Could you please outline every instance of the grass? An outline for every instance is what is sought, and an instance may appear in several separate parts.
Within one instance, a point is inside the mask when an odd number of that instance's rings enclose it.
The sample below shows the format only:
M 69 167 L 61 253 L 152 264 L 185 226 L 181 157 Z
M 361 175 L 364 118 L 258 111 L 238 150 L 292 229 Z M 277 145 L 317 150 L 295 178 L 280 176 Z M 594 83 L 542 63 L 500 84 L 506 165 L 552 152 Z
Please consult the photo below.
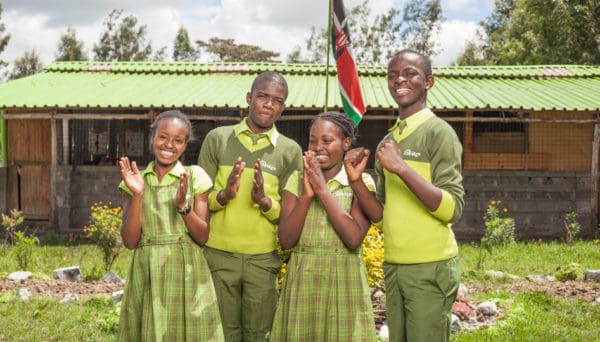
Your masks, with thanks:
M 600 306 L 578 300 L 561 300 L 540 292 L 530 292 L 514 293 L 495 290 L 477 294 L 473 299 L 477 301 L 491 300 L 496 302 L 505 315 L 495 326 L 468 332 L 464 331 L 452 335 L 452 341 L 564 341 L 595 340 L 600 334 Z M 100 341 L 115 340 L 114 323 L 116 310 L 109 298 L 97 297 L 84 301 L 61 304 L 48 298 L 34 297 L 28 301 L 18 300 L 13 293 L 0 293 L 0 337 L 0 341 L 52 340 L 69 341 Z M 460 257 L 464 283 L 499 283 L 511 281 L 507 279 L 491 279 L 485 275 L 485 270 L 491 269 L 524 277 L 529 274 L 553 274 L 558 266 L 576 262 L 584 269 L 600 269 L 600 245 L 592 241 L 578 241 L 571 247 L 559 242 L 521 242 L 494 250 L 493 255 L 486 257 L 482 271 L 475 268 L 479 251 L 475 244 L 460 244 Z M 39 276 L 52 277 L 52 271 L 57 268 L 80 264 L 84 278 L 96 279 L 104 273 L 101 252 L 96 246 L 84 244 L 72 247 L 43 245 L 36 247 L 30 268 Z M 11 248 L 0 252 L 0 276 L 4 277 L 18 268 Z M 126 276 L 132 251 L 124 250 L 111 269 L 122 277 Z

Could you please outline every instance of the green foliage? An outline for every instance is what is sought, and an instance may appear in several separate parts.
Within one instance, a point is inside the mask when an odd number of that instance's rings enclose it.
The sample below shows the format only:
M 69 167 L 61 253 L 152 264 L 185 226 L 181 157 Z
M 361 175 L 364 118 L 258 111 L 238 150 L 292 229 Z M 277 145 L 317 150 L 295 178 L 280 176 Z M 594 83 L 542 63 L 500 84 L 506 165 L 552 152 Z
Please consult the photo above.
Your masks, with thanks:
M 216 37 L 212 37 L 206 42 L 199 40 L 196 43 L 200 49 L 204 49 L 209 53 L 216 57 L 217 61 L 258 62 L 262 62 L 273 61 L 273 58 L 279 57 L 279 53 L 263 49 L 257 46 L 245 44 L 236 44 L 233 39 L 224 39 Z
M 187 29 L 182 26 L 179 29 L 175 38 L 173 49 L 173 61 L 185 61 L 187 62 L 196 61 L 198 57 L 198 53 L 191 44 Z
M 0 54 L 3 52 L 7 45 L 10 39 L 10 34 L 4 34 L 5 29 L 5 25 L 0 21 Z M 8 64 L 0 59 L 0 68 Z M 0 2 L 0 19 L 1 21 L 2 9 L 2 5 Z
M 438 52 L 435 46 L 434 36 L 440 32 L 442 23 L 444 19 L 442 15 L 441 0 L 415 0 L 408 1 L 404 9 L 403 21 L 404 27 L 401 33 L 401 38 L 404 43 L 404 47 L 412 49 L 420 52 L 427 56 L 436 55 Z
M 9 216 L 2 213 L 1 216 L 2 220 L 1 224 L 4 228 L 5 232 L 5 236 L 3 242 L 2 240 L 2 244 L 3 250 L 10 243 L 14 241 L 14 235 L 16 228 L 24 222 L 24 218 L 21 211 L 16 209 L 12 209 Z
M 590 64 L 595 65 L 600 63 L 600 5 L 599 1 L 543 0 L 496 0 L 494 13 L 485 21 L 480 24 L 483 31 L 482 38 L 475 41 L 475 45 L 468 45 L 464 55 L 459 58 L 459 64 L 466 65 L 467 61 L 476 64 L 511 65 L 518 64 Z M 483 51 L 479 58 L 471 59 L 477 50 Z
M 100 328 L 104 331 L 112 333 L 116 333 L 118 331 L 118 327 L 120 315 L 122 301 L 115 305 L 107 312 L 103 316 L 99 324 Z
M 104 31 L 101 36 L 98 44 L 94 44 L 93 50 L 95 55 L 94 59 L 100 61 L 141 61 L 148 60 L 152 53 L 152 48 L 151 44 L 146 42 L 147 26 L 143 25 L 138 26 L 138 19 L 132 15 L 122 18 L 123 10 L 113 10 L 104 21 Z
M 38 238 L 34 236 L 26 236 L 22 231 L 18 231 L 14 233 L 15 241 L 14 254 L 18 265 L 21 270 L 26 270 L 30 265 L 34 250 L 34 248 L 39 242 Z
M 554 275 L 556 280 L 561 281 L 573 280 L 577 279 L 580 274 L 582 274 L 582 269 L 580 264 L 576 263 L 571 263 L 565 266 L 558 266 Z
M 84 231 L 90 239 L 96 243 L 103 253 L 103 259 L 106 271 L 110 271 L 112 265 L 118 256 L 123 246 L 120 234 L 122 222 L 122 212 L 121 207 L 110 207 L 101 203 L 94 204 L 91 208 L 91 212 L 89 225 L 84 227 Z
M 578 214 L 574 211 L 569 211 L 565 216 L 563 221 L 566 231 L 566 243 L 571 246 L 573 245 L 575 238 L 579 232 L 581 227 L 577 219 Z
M 12 70 L 9 75 L 9 79 L 12 80 L 36 74 L 43 70 L 43 64 L 41 60 L 38 52 L 34 49 L 30 49 L 25 51 L 23 55 L 15 60 Z
M 493 249 L 499 246 L 505 246 L 514 243 L 515 239 L 515 223 L 513 218 L 508 215 L 508 208 L 498 208 L 502 201 L 491 200 L 484 215 L 484 223 L 486 227 L 485 233 L 480 242 L 480 248 L 486 250 L 490 255 L 493 253 Z M 477 268 L 480 269 L 482 268 L 485 256 L 481 250 Z
M 84 51 L 84 45 L 83 41 L 78 39 L 75 28 L 69 26 L 64 34 L 62 34 L 57 45 L 57 50 L 55 53 L 55 61 L 84 61 L 88 59 Z

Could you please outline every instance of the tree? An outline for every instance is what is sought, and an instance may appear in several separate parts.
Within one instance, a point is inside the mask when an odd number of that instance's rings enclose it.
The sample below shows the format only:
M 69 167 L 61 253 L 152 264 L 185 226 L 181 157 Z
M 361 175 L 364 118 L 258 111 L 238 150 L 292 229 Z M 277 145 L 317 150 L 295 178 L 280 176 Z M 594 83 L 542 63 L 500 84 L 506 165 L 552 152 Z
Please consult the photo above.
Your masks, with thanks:
M 77 39 L 76 31 L 73 27 L 69 26 L 64 34 L 60 37 L 55 54 L 55 61 L 83 61 L 88 59 L 87 55 L 84 52 L 84 45 L 83 41 Z
M 425 1 L 421 0 L 410 0 L 405 7 L 400 18 L 401 11 L 392 7 L 388 12 L 377 15 L 372 19 L 371 10 L 367 1 L 350 9 L 346 18 L 350 31 L 351 47 L 356 63 L 362 65 L 385 65 L 394 53 L 404 47 L 409 47 L 432 56 L 439 52 L 435 50 L 433 40 L 434 36 L 440 29 L 441 23 L 444 19 L 441 14 L 440 0 Z M 324 63 L 326 59 L 328 33 L 325 28 L 318 29 L 311 27 L 311 33 L 305 43 L 308 61 L 314 63 Z M 297 53 L 301 48 L 297 48 L 293 53 Z M 293 57 L 299 59 L 297 55 Z
M 146 25 L 142 25 L 138 26 L 138 19 L 132 15 L 122 18 L 122 10 L 113 10 L 104 21 L 105 30 L 102 34 L 99 43 L 94 45 L 93 49 L 95 56 L 94 60 L 105 61 L 141 61 L 150 59 L 152 51 L 151 43 L 146 43 L 146 37 L 147 29 Z
M 10 39 L 10 34 L 4 34 L 5 29 L 5 25 L 0 21 L 0 53 L 2 53 L 7 45 Z M 7 65 L 8 64 L 0 59 L 0 67 Z M 2 5 L 0 2 L 0 18 L 1 20 L 2 9 Z
M 273 61 L 272 58 L 278 57 L 279 53 L 263 49 L 257 46 L 244 44 L 236 44 L 233 39 L 225 39 L 214 37 L 207 42 L 198 40 L 196 43 L 201 49 L 207 49 L 205 50 L 216 57 L 218 61 L 258 62 Z
M 9 79 L 12 80 L 24 77 L 38 73 L 43 70 L 43 65 L 41 61 L 40 57 L 38 53 L 35 49 L 25 51 L 22 57 L 18 58 L 14 61 L 14 65 L 12 70 L 9 75 Z
M 186 30 L 182 25 L 179 29 L 175 38 L 173 50 L 173 61 L 196 61 L 198 57 L 198 53 L 197 52 L 192 45 L 190 41 L 187 29 Z
M 459 57 L 459 64 L 572 64 L 600 64 L 600 1 L 554 0 L 496 0 L 493 14 L 480 25 L 485 35 L 473 41 L 463 52 Z M 482 50 L 478 58 L 470 58 L 475 55 L 472 50 Z
M 403 19 L 404 27 L 401 34 L 401 38 L 405 43 L 405 47 L 418 51 L 428 56 L 433 56 L 438 54 L 439 52 L 436 48 L 434 39 L 435 35 L 439 33 L 441 29 L 441 24 L 444 20 L 441 7 L 440 0 L 414 0 L 408 2 L 404 9 Z

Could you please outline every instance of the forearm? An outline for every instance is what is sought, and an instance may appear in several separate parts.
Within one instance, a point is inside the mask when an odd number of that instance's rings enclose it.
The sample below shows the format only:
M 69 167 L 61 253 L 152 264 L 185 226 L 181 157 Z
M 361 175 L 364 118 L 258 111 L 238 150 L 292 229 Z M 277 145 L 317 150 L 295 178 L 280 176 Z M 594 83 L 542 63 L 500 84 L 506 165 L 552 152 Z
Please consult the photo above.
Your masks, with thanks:
M 383 207 L 376 197 L 375 193 L 369 190 L 363 180 L 359 179 L 358 181 L 350 182 L 350 186 L 357 200 L 360 207 L 367 216 L 371 222 L 375 223 L 381 221 L 383 217 Z
M 317 194 L 335 230 L 342 241 L 348 248 L 353 249 L 357 248 L 361 244 L 364 237 L 360 226 L 349 213 L 345 212 L 341 205 L 333 196 L 330 191 L 326 191 Z
M 138 244 L 141 238 L 141 230 L 142 226 L 141 222 L 142 202 L 142 194 L 132 196 L 124 195 L 123 213 L 123 217 L 121 230 L 121 234 L 124 245 L 128 248 L 131 249 L 135 248 Z
M 209 231 L 207 222 L 199 216 L 196 212 L 192 210 L 189 214 L 182 216 L 188 231 L 190 235 L 193 239 L 198 245 L 202 246 L 208 241 Z
M 278 229 L 278 238 L 283 249 L 289 249 L 295 246 L 299 240 L 311 200 L 311 198 L 304 195 L 297 199 L 293 208 L 288 215 L 280 217 Z

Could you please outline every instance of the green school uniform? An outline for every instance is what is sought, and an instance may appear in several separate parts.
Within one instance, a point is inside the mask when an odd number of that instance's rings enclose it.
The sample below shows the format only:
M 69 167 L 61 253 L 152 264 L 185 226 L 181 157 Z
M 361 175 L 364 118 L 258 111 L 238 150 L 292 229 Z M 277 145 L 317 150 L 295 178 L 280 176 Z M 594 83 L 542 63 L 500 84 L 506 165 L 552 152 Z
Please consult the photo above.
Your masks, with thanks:
M 286 279 L 280 297 L 271 335 L 271 341 L 376 341 L 374 321 L 366 270 L 362 257 L 362 248 L 351 250 L 346 247 L 335 231 L 323 207 L 316 196 L 311 202 L 298 244 L 293 249 L 287 269 Z M 349 185 L 345 170 L 343 168 L 336 177 L 327 182 L 328 188 L 346 212 L 350 212 L 353 198 L 353 192 Z M 369 189 L 374 192 L 375 186 L 370 176 L 365 173 L 362 178 Z
M 119 326 L 119 340 L 130 341 L 224 341 L 217 301 L 209 269 L 200 247 L 191 239 L 181 215 L 177 212 L 173 203 L 179 184 L 179 175 L 186 169 L 179 163 L 159 182 L 154 170 L 152 161 L 142 173 L 145 183 L 142 207 L 142 234 L 140 242 L 134 251 L 124 294 Z M 210 179 L 200 167 L 194 166 L 186 171 L 191 172 L 190 187 L 190 203 L 193 207 L 193 196 L 207 191 L 212 185 Z M 119 189 L 132 194 L 122 182 Z

